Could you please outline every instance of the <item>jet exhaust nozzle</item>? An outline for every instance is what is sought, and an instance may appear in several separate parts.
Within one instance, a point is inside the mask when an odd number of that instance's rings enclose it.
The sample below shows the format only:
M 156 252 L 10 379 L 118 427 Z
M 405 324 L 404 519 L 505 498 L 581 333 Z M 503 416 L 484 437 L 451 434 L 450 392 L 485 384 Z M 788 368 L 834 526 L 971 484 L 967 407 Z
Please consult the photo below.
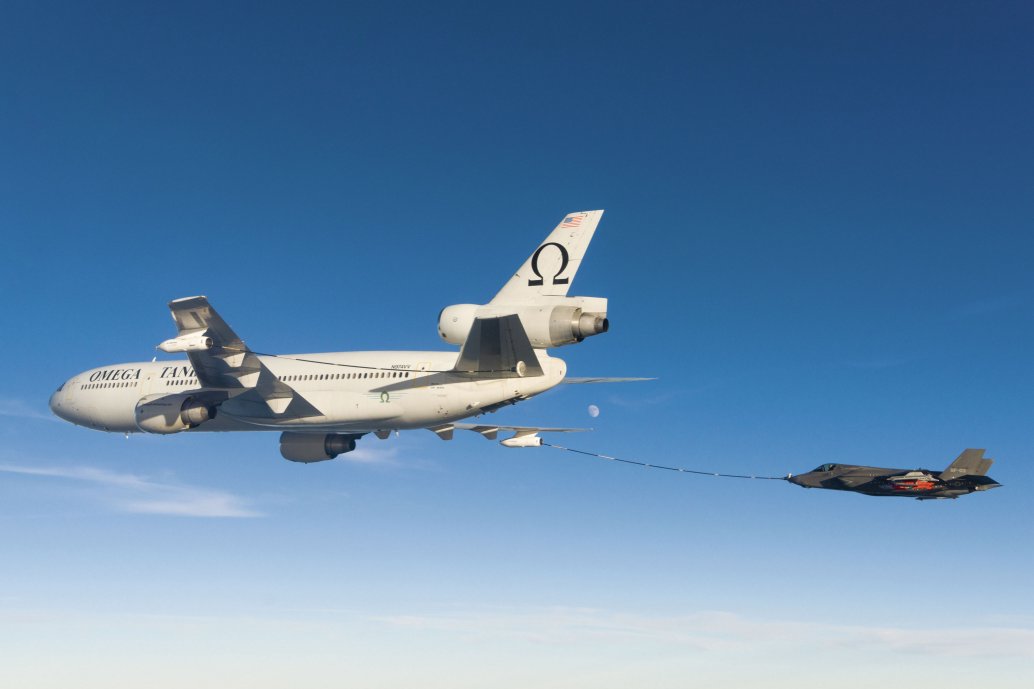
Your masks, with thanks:
M 582 339 L 591 336 L 608 332 L 609 330 L 609 319 L 604 315 L 593 313 L 583 313 L 578 320 L 577 331 Z

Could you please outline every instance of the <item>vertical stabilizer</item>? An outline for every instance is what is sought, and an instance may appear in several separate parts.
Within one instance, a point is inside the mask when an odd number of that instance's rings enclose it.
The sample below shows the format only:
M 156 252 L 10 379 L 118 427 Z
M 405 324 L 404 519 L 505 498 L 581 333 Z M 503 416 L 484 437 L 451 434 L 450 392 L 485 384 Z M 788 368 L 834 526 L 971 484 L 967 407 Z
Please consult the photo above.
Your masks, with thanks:
M 518 270 L 514 276 L 508 281 L 490 303 L 494 305 L 507 304 L 517 304 L 528 305 L 542 303 L 552 297 L 562 297 L 566 296 L 602 215 L 604 210 L 594 210 L 569 213 Z

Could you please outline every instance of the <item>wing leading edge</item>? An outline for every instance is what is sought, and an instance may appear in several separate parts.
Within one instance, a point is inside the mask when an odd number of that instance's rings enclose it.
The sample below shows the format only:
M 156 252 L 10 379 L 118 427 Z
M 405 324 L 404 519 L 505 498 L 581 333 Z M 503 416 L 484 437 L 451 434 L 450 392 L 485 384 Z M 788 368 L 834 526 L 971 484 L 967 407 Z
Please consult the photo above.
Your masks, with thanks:
M 205 388 L 221 389 L 241 393 L 224 406 L 223 411 L 232 412 L 234 407 L 242 407 L 239 411 L 246 416 L 284 413 L 294 397 L 294 391 L 278 379 L 246 345 L 210 304 L 204 295 L 174 300 L 168 304 L 178 331 L 177 337 L 162 343 L 158 348 L 168 352 L 186 352 L 199 381 Z M 249 408 L 245 414 L 243 406 Z

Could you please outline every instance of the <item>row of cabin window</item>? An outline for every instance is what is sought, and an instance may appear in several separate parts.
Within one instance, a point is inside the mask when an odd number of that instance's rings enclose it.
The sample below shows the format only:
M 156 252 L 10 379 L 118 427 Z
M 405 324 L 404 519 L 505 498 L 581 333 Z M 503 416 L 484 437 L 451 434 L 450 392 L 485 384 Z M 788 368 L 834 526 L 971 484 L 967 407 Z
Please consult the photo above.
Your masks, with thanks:
M 295 381 L 353 379 L 382 378 L 409 378 L 410 372 L 406 371 L 380 371 L 380 372 L 328 374 L 320 374 L 298 375 L 280 376 L 279 380 L 287 382 Z
M 285 376 L 280 377 L 280 381 L 317 380 L 342 379 L 393 378 L 409 378 L 409 372 L 397 371 L 386 372 L 363 373 L 331 374 L 320 374 Z M 82 389 L 99 389 L 129 387 L 137 385 L 137 381 L 120 381 L 116 382 L 90 383 L 82 385 Z M 177 386 L 197 383 L 197 379 L 173 379 L 165 381 L 167 386 Z

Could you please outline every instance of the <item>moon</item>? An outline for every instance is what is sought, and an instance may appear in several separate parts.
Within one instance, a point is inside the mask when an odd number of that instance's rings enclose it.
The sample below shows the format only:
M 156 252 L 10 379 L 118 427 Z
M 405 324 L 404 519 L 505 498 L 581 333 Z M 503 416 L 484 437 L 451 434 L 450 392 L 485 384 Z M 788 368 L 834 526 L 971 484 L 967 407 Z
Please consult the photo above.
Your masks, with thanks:
M 591 403 L 588 407 L 588 414 L 594 418 L 599 416 L 600 412 L 599 407 Z

